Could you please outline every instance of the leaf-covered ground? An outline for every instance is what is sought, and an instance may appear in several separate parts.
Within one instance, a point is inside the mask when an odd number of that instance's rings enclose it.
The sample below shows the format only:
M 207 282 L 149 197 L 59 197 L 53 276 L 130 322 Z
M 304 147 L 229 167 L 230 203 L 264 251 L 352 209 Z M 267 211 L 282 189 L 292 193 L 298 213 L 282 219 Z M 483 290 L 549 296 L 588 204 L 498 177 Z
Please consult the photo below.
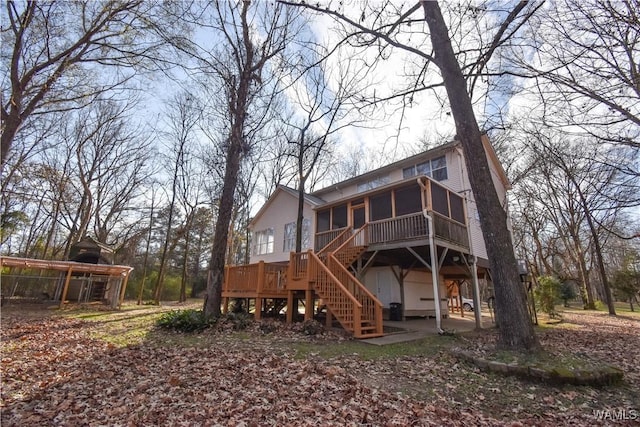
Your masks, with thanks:
M 590 425 L 599 424 L 638 425 L 640 394 L 639 352 L 640 348 L 640 316 L 612 318 L 601 313 L 566 312 L 563 323 L 537 330 L 544 347 L 553 355 L 575 354 L 618 366 L 626 371 L 623 385 L 598 389 L 572 386 L 554 387 L 486 373 L 455 359 L 456 348 L 466 348 L 481 353 L 491 346 L 496 334 L 491 331 L 459 337 L 431 337 L 422 341 L 379 348 L 344 338 L 335 332 L 311 338 L 285 326 L 265 335 L 258 325 L 245 331 L 207 332 L 187 336 L 153 329 L 159 308 L 141 307 L 115 313 L 83 310 L 67 312 L 9 307 L 2 310 L 2 417 L 2 426 L 57 425 L 257 425 L 455 425 Z M 608 410 L 609 420 L 597 420 L 593 410 Z M 627 420 L 611 420 L 622 415 Z

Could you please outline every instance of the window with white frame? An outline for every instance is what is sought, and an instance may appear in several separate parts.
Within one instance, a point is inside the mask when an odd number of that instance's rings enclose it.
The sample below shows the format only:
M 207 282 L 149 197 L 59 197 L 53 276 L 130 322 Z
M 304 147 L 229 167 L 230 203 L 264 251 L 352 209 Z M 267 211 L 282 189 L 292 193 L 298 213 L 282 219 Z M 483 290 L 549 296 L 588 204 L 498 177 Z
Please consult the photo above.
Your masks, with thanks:
M 292 222 L 285 224 L 284 229 L 283 252 L 290 252 L 295 250 L 296 234 L 296 222 Z M 310 247 L 310 220 L 307 218 L 303 218 L 302 227 L 302 248 L 305 249 Z
M 253 255 L 259 255 L 273 253 L 274 251 L 274 228 L 267 228 L 267 229 L 258 231 L 254 233 L 253 238 Z
M 446 156 L 441 156 L 422 163 L 411 166 L 403 169 L 403 177 L 407 178 L 418 175 L 423 175 L 428 176 L 437 181 L 445 180 L 448 178 L 446 160 Z

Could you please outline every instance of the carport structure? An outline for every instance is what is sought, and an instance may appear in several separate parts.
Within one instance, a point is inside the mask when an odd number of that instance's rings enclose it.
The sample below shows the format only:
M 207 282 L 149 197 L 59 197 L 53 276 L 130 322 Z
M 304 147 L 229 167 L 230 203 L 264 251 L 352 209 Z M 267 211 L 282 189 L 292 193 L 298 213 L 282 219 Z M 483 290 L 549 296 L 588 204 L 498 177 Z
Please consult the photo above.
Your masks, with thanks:
M 107 285 L 104 296 L 104 301 L 113 308 L 119 307 L 123 301 L 129 276 L 134 267 L 119 265 L 93 264 L 70 261 L 57 261 L 1 256 L 0 259 L 3 270 L 8 267 L 10 272 L 2 274 L 2 281 L 13 278 L 15 285 L 8 293 L 3 292 L 3 297 L 12 297 L 15 292 L 19 279 L 26 277 L 33 279 L 46 279 L 45 272 L 60 272 L 55 278 L 57 282 L 53 300 L 60 300 L 60 309 L 66 302 L 72 277 L 79 276 L 84 279 L 89 279 L 95 277 L 100 277 L 102 281 L 106 281 Z M 39 270 L 39 276 L 26 276 L 20 273 L 25 270 L 32 271 Z

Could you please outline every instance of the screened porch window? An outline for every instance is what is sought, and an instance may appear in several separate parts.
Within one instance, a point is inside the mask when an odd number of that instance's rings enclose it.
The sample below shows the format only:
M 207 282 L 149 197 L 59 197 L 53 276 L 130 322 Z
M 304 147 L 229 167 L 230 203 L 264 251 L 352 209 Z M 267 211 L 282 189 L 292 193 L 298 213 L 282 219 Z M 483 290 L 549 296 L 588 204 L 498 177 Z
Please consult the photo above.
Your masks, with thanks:
M 331 220 L 331 209 L 327 209 L 322 211 L 317 212 L 317 231 L 320 232 L 326 231 L 330 230 Z
M 431 187 L 432 204 L 433 210 L 447 217 L 450 217 L 447 196 L 447 190 L 441 186 L 432 184 Z
M 395 190 L 394 194 L 395 198 L 395 202 L 396 216 L 400 216 L 422 211 L 421 188 L 416 184 L 413 185 Z
M 332 229 L 338 229 L 343 228 L 347 226 L 347 204 L 343 205 L 337 206 L 333 208 L 332 225 Z
M 449 195 L 451 212 L 451 218 L 461 223 L 465 224 L 465 217 L 464 212 L 463 201 L 462 197 L 458 196 L 454 194 L 450 193 Z
M 371 221 L 381 220 L 382 219 L 391 218 L 392 216 L 391 191 L 370 197 L 370 217 Z

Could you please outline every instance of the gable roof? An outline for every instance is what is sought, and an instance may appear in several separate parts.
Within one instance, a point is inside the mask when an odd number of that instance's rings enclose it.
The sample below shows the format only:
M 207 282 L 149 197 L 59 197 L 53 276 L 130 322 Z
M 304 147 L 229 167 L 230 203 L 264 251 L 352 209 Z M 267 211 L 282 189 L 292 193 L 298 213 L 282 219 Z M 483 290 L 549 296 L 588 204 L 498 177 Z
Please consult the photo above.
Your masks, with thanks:
M 282 185 L 278 185 L 274 191 L 256 214 L 249 223 L 249 227 L 252 227 L 257 220 L 257 219 L 261 217 L 264 213 L 270 206 L 278 196 L 279 194 L 283 193 L 288 194 L 296 199 L 298 198 L 298 190 Z M 325 201 L 318 197 L 305 193 L 304 198 L 305 202 L 309 204 L 313 207 L 319 206 L 325 203 Z
M 497 155 L 487 135 L 484 132 L 482 135 L 482 142 L 486 153 L 491 161 L 494 165 L 498 173 L 499 177 L 505 188 L 505 190 L 509 190 L 512 188 L 511 184 L 503 167 L 497 156 Z
M 441 145 L 434 148 L 417 154 L 400 160 L 365 173 L 348 179 L 331 185 L 316 191 L 310 194 L 318 196 L 334 191 L 338 187 L 343 187 L 361 182 L 364 182 L 377 177 L 388 172 L 413 165 L 422 161 L 443 155 L 452 148 L 460 144 L 459 142 L 455 140 Z
M 392 163 L 365 173 L 331 185 L 311 193 L 312 196 L 320 197 L 322 195 L 336 190 L 336 188 L 345 187 L 354 184 L 368 181 L 391 171 L 411 166 L 426 160 L 435 158 L 443 155 L 448 151 L 461 145 L 460 141 L 454 140 L 428 150 Z M 490 161 L 493 163 L 501 181 L 507 190 L 511 189 L 511 184 L 507 176 L 487 135 L 483 132 L 482 137 L 482 143 Z

